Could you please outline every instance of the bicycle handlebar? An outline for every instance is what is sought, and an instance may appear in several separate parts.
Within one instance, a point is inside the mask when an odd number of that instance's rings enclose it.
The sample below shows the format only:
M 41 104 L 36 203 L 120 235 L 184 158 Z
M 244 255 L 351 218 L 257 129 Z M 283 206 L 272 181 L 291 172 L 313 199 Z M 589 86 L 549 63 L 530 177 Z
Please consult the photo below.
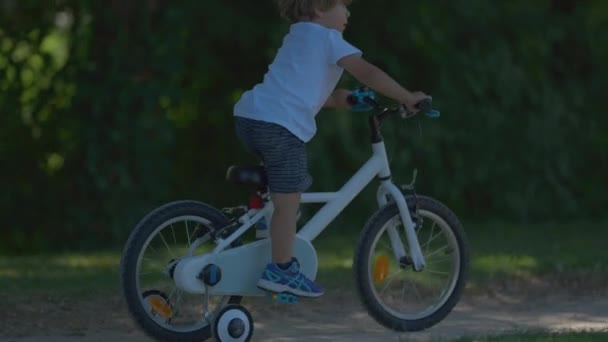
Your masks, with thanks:
M 426 98 L 415 105 L 419 112 L 410 112 L 403 104 L 395 108 L 387 108 L 381 105 L 376 99 L 375 93 L 370 89 L 366 87 L 359 87 L 354 90 L 352 94 L 347 97 L 347 102 L 352 106 L 354 111 L 368 111 L 375 108 L 379 110 L 381 115 L 387 113 L 387 114 L 396 113 L 400 114 L 402 118 L 406 119 L 414 116 L 418 114 L 424 114 L 432 118 L 437 118 L 440 116 L 440 112 L 432 108 L 432 98 Z

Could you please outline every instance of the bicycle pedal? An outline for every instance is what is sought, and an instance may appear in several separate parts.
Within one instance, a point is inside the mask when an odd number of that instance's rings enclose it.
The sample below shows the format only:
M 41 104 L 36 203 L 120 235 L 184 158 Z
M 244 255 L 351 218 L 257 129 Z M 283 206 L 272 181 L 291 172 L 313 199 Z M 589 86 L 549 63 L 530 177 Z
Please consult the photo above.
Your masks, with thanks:
M 271 300 L 276 302 L 288 304 L 296 304 L 298 301 L 298 296 L 288 292 L 274 293 L 276 292 L 267 292 L 267 293 L 266 297 Z

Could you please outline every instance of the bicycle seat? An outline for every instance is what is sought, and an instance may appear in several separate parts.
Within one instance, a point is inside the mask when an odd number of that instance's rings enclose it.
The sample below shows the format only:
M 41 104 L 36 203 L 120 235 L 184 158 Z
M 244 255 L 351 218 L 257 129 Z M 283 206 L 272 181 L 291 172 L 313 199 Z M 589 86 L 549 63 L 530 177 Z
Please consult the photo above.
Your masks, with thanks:
M 265 168 L 262 166 L 244 166 L 234 165 L 229 167 L 227 171 L 226 178 L 229 181 L 237 184 L 248 185 L 253 185 L 261 187 L 266 187 L 268 184 Z

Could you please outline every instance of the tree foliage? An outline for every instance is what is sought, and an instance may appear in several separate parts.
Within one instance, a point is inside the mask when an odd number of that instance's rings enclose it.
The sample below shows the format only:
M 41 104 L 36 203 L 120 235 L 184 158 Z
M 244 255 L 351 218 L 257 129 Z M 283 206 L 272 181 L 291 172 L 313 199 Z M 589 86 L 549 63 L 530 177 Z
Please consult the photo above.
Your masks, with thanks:
M 70 248 L 120 242 L 143 214 L 165 201 L 188 198 L 199 199 L 221 207 L 246 201 L 248 191 L 222 181 L 229 164 L 255 162 L 238 143 L 233 132 L 232 106 L 242 92 L 259 82 L 289 26 L 280 19 L 272 1 L 229 1 L 219 2 L 151 0 L 127 1 L 62 0 L 43 2 L 28 0 L 0 0 L 0 218 L 4 226 L 0 250 L 20 252 L 50 248 Z M 429 92 L 443 115 L 439 121 L 392 122 L 384 128 L 396 181 L 408 182 L 413 167 L 420 169 L 418 189 L 451 205 L 465 220 L 496 219 L 522 221 L 574 220 L 604 216 L 603 199 L 608 183 L 608 147 L 606 109 L 608 42 L 608 4 L 601 0 L 553 0 L 493 2 L 477 0 L 440 1 L 355 1 L 345 38 L 364 51 L 365 56 L 411 89 Z M 341 111 L 325 111 L 318 116 L 319 132 L 308 150 L 315 191 L 335 190 L 370 156 L 366 115 Z M 373 210 L 374 195 L 356 203 L 363 213 L 358 222 Z M 352 88 L 357 82 L 346 75 L 341 85 Z

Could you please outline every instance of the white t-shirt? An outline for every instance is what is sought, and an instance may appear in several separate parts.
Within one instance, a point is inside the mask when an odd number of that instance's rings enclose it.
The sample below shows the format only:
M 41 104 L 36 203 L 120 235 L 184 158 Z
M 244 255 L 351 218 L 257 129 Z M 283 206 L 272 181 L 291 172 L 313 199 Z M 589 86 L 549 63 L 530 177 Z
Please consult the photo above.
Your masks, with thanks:
M 361 51 L 344 40 L 340 32 L 312 22 L 299 22 L 291 25 L 289 32 L 284 38 L 283 43 L 262 82 L 243 94 L 241 98 L 234 107 L 234 115 L 251 119 L 274 123 L 283 126 L 304 142 L 310 141 L 317 131 L 315 117 L 327 100 L 335 88 L 344 70 L 336 64 L 341 58 L 354 54 L 361 55 Z

